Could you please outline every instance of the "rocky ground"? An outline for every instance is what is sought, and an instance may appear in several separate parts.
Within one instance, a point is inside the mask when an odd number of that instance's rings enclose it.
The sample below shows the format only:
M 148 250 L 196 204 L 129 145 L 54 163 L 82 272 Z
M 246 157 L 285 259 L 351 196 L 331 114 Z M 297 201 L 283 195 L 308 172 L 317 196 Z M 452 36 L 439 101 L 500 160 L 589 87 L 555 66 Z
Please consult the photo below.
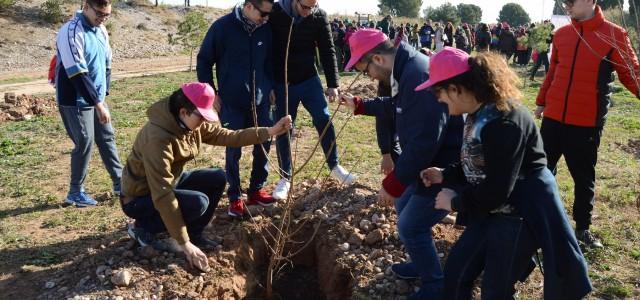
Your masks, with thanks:
M 160 252 L 149 247 L 141 248 L 124 235 L 109 242 L 88 243 L 86 250 L 73 259 L 45 272 L 37 266 L 23 265 L 20 273 L 12 280 L 17 288 L 25 284 L 25 279 L 29 279 L 34 298 L 43 299 L 263 299 L 266 270 L 270 255 L 266 242 L 272 243 L 272 235 L 282 219 L 283 207 L 252 209 L 252 217 L 241 221 L 229 219 L 224 210 L 219 210 L 206 234 L 221 245 L 207 252 L 211 269 L 205 273 L 189 268 L 180 253 Z M 334 183 L 305 182 L 298 185 L 295 203 L 292 210 L 293 220 L 291 229 L 296 232 L 286 249 L 286 253 L 298 252 L 274 279 L 275 299 L 298 299 L 303 296 L 313 299 L 346 299 L 358 297 L 373 299 L 402 299 L 419 287 L 417 282 L 397 279 L 390 271 L 391 264 L 408 260 L 395 230 L 397 218 L 392 208 L 378 206 L 375 192 L 361 186 L 341 187 Z M 461 231 L 450 225 L 441 224 L 432 229 L 440 257 L 444 260 L 447 251 Z M 315 227 L 319 225 L 317 233 L 313 234 Z M 12 297 L 12 291 L 8 291 L 7 297 Z M 308 242 L 308 247 L 300 248 Z
M 26 95 L 16 95 L 13 93 L 4 93 L 4 102 L 0 102 L 0 123 L 7 121 L 18 121 L 29 120 L 36 116 L 42 116 L 51 114 L 55 112 L 57 106 L 53 96 L 43 97 L 38 97 Z
M 183 50 L 178 46 L 168 44 L 168 34 L 177 32 L 177 25 L 185 14 L 190 10 L 195 9 L 202 10 L 210 23 L 228 11 L 222 9 L 195 7 L 190 8 L 165 6 L 159 7 L 154 7 L 148 4 L 144 5 L 135 5 L 145 1 L 121 1 L 114 6 L 113 15 L 106 24 L 109 31 L 115 61 L 131 59 L 173 55 L 179 54 Z M 13 7 L 0 13 L 0 26 L 3 32 L 0 36 L 0 73 L 17 73 L 29 71 L 42 71 L 47 70 L 49 61 L 55 52 L 55 40 L 58 29 L 62 24 L 47 24 L 39 17 L 40 6 L 45 0 L 20 0 Z M 79 7 L 76 1 L 66 1 L 63 9 L 68 19 Z

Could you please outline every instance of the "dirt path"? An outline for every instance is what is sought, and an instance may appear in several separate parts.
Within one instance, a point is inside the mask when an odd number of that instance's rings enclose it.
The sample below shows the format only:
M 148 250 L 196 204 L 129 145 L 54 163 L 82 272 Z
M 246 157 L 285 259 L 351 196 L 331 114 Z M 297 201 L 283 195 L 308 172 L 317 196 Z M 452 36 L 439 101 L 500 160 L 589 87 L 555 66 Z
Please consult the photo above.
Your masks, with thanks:
M 189 65 L 189 56 L 172 56 L 170 57 L 158 57 L 154 58 L 126 60 L 114 63 L 112 80 L 119 80 L 125 78 L 138 77 L 171 72 L 184 71 L 188 69 Z M 36 94 L 53 93 L 54 89 L 48 82 L 46 78 L 41 78 L 46 72 L 46 70 L 37 71 L 29 70 L 31 71 L 5 72 L 0 74 L 0 80 L 5 80 L 13 78 L 33 78 L 35 79 L 27 82 L 4 84 L 0 84 L 0 93 L 12 92 L 19 95 L 24 94 L 31 95 Z

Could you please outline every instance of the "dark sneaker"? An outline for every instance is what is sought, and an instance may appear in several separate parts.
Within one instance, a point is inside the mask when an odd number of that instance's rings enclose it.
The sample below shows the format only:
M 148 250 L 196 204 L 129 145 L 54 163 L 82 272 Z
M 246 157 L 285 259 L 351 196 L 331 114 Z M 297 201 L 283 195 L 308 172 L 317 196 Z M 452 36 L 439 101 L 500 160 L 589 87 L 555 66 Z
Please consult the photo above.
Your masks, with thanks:
M 232 201 L 229 205 L 228 211 L 228 215 L 234 217 L 242 217 L 244 214 L 245 209 L 243 200 L 241 199 L 237 199 L 236 201 Z
M 413 263 L 401 263 L 399 264 L 393 264 L 391 267 L 392 272 L 399 278 L 402 279 L 419 279 L 420 277 Z
M 216 242 L 207 238 L 202 235 L 200 235 L 194 237 L 190 239 L 192 243 L 193 244 L 202 250 L 214 250 L 219 244 Z
M 603 245 L 600 240 L 595 237 L 589 230 L 576 230 L 575 235 L 580 244 L 582 244 L 589 248 L 603 248 Z
M 153 246 L 155 242 L 155 239 L 153 234 L 140 227 L 135 227 L 134 223 L 131 223 L 127 225 L 127 231 L 130 237 L 139 243 L 141 247 L 149 246 L 149 245 Z
M 68 194 L 65 200 L 65 203 L 74 205 L 77 207 L 82 207 L 93 206 L 97 205 L 97 201 L 84 192 L 80 192 L 76 193 L 72 193 Z
M 276 199 L 267 193 L 264 189 L 260 189 L 248 195 L 247 206 L 251 206 L 258 205 L 265 207 L 272 206 L 276 201 Z

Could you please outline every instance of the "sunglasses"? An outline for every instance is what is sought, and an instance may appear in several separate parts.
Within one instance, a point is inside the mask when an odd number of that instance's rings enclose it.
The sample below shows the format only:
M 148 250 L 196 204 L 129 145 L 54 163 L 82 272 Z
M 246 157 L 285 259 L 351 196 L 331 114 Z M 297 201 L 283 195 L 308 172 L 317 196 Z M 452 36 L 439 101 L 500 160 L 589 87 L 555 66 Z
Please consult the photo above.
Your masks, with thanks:
M 300 6 L 303 10 L 315 10 L 318 6 L 317 4 L 313 6 L 309 6 L 302 4 L 300 0 L 297 1 Z
M 272 12 L 270 11 L 264 11 L 260 9 L 257 5 L 253 5 L 254 8 L 259 12 L 261 17 L 264 18 L 269 16 Z
M 88 6 L 93 10 L 96 15 L 97 18 L 106 19 L 110 18 L 111 14 L 112 13 L 104 13 L 96 9 L 93 5 L 89 4 Z

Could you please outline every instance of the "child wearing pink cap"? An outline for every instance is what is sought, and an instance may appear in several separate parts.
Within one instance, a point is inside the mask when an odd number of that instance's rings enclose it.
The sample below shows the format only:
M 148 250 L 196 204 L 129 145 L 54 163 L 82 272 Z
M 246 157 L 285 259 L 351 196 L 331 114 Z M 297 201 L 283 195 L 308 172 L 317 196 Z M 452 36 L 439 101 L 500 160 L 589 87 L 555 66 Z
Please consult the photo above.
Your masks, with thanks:
M 215 168 L 207 168 L 183 172 L 184 165 L 199 154 L 201 144 L 238 147 L 262 143 L 271 137 L 284 133 L 291 128 L 291 117 L 285 116 L 272 127 L 262 127 L 233 131 L 222 128 L 219 124 L 217 114 L 213 109 L 215 94 L 211 86 L 205 83 L 187 83 L 166 99 L 161 100 L 152 105 L 147 112 L 149 120 L 138 133 L 123 172 L 121 202 L 124 213 L 136 222 L 128 227 L 128 234 L 142 246 L 157 246 L 153 235 L 166 231 L 181 247 L 190 265 L 205 271 L 208 267 L 206 255 L 201 250 L 216 247 L 215 243 L 203 237 L 203 230 L 210 221 L 226 184 L 225 171 Z
M 509 67 L 503 57 L 492 53 L 484 53 L 472 58 L 463 50 L 446 47 L 434 56 L 430 63 L 430 79 L 419 86 L 415 90 L 431 89 L 443 103 L 447 104 L 451 115 L 467 114 L 464 131 L 460 160 L 444 169 L 432 167 L 420 172 L 424 185 L 442 184 L 461 187 L 455 190 L 443 188 L 436 197 L 435 208 L 458 212 L 458 220 L 465 219 L 467 227 L 450 252 L 444 270 L 444 299 L 470 299 L 474 281 L 482 272 L 482 299 L 513 299 L 515 281 L 524 281 L 535 266 L 531 259 L 538 248 L 542 248 L 544 259 L 544 287 L 545 299 L 582 299 L 591 289 L 585 261 L 564 211 L 564 207 L 560 199 L 555 179 L 546 166 L 547 162 L 539 132 L 529 111 L 516 101 L 521 98 L 517 76 Z

